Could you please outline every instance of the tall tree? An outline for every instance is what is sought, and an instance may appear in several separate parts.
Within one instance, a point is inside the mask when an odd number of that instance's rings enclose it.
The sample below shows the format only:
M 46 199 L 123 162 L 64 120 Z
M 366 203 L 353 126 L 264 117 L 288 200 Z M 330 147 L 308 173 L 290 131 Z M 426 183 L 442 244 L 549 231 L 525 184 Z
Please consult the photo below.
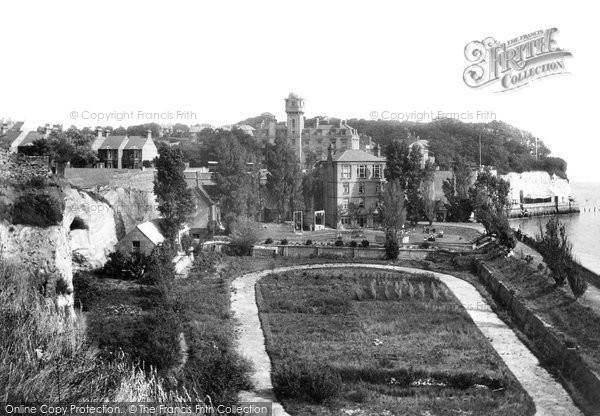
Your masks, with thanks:
M 407 218 L 414 224 L 416 224 L 422 216 L 423 208 L 423 198 L 421 192 L 421 187 L 423 176 L 423 169 L 421 168 L 422 154 L 420 148 L 417 146 L 413 146 L 410 150 L 408 158 L 408 164 L 406 174 L 406 186 L 405 190 L 407 198 Z
M 453 169 L 453 173 L 452 177 L 445 180 L 442 185 L 442 188 L 447 201 L 446 206 L 448 213 L 448 221 L 464 222 L 468 220 L 473 210 L 472 204 L 469 194 L 469 190 L 471 183 L 471 170 L 462 157 L 454 160 Z
M 156 196 L 158 204 L 158 209 L 164 219 L 163 223 L 164 227 L 165 236 L 171 243 L 175 242 L 179 231 L 192 215 L 195 208 L 192 191 L 187 185 L 184 174 L 185 166 L 182 153 L 179 149 L 173 148 L 163 143 L 158 150 L 159 156 L 156 163 L 157 172 L 154 182 L 154 192 Z
M 435 206 L 436 202 L 435 197 L 435 189 L 434 185 L 435 173 L 435 168 L 432 162 L 427 160 L 423 173 L 422 187 L 423 205 L 425 216 L 431 225 L 435 218 Z
M 274 146 L 267 147 L 267 168 L 270 174 L 267 181 L 267 188 L 276 202 L 280 220 L 284 216 L 286 212 L 303 209 L 302 192 L 302 175 L 298 158 L 285 138 L 276 138 Z
M 395 180 L 386 184 L 383 194 L 383 199 L 380 205 L 380 209 L 382 221 L 386 234 L 391 233 L 397 240 L 397 234 L 404 224 L 406 218 L 405 201 L 405 194 L 403 189 L 399 180 Z

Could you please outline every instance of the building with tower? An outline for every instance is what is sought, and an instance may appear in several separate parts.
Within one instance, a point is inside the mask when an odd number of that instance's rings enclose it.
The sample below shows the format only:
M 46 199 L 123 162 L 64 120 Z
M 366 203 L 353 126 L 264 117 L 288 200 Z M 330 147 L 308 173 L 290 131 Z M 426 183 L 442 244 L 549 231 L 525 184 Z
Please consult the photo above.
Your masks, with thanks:
M 274 143 L 276 138 L 286 138 L 303 164 L 309 151 L 315 154 L 318 160 L 327 160 L 329 146 L 337 153 L 352 149 L 357 150 L 362 149 L 366 151 L 364 143 L 370 143 L 369 138 L 365 136 L 362 141 L 356 129 L 352 128 L 343 120 L 331 122 L 326 118 L 316 118 L 308 122 L 305 117 L 305 99 L 294 93 L 290 93 L 285 100 L 286 122 L 278 122 L 273 114 L 263 113 L 270 117 L 264 117 L 260 125 L 256 127 L 253 133 L 254 137 L 265 142 Z

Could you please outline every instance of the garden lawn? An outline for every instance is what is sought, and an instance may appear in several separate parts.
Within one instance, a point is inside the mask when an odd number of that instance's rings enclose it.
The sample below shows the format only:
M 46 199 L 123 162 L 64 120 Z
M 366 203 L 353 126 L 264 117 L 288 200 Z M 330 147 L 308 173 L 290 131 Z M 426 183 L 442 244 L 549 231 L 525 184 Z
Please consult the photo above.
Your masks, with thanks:
M 475 415 L 529 415 L 534 413 L 533 401 L 522 388 L 449 290 L 432 276 L 353 270 L 292 272 L 264 277 L 258 284 L 257 299 L 269 354 L 273 364 L 273 384 L 278 397 L 290 415 L 321 414 L 364 414 L 415 415 L 427 414 L 446 415 L 466 414 Z

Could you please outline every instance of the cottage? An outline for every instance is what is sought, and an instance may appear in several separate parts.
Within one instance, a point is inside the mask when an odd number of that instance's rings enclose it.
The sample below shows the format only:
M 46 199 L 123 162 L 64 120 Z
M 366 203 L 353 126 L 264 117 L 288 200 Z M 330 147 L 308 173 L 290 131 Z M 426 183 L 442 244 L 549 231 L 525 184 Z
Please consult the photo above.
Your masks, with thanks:
M 162 219 L 156 219 L 136 225 L 137 226 L 123 237 L 116 245 L 115 250 L 119 251 L 124 254 L 140 254 L 149 255 L 155 247 L 159 246 L 164 243 L 165 239 L 161 223 L 162 223 Z M 189 227 L 184 227 L 184 229 L 179 232 L 178 239 L 179 241 L 183 235 L 189 231 Z

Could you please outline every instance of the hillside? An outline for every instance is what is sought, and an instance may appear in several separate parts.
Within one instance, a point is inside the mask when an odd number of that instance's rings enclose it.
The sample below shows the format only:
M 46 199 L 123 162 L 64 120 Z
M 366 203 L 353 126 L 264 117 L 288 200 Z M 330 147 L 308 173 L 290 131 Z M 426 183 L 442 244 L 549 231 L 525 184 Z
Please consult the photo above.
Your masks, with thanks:
M 405 122 L 378 120 L 351 119 L 346 122 L 361 133 L 372 137 L 376 143 L 385 146 L 395 139 L 407 139 L 412 135 L 430 141 L 430 151 L 434 153 L 437 163 L 443 169 L 450 169 L 455 158 L 462 157 L 470 164 L 479 166 L 479 137 L 481 137 L 482 164 L 496 167 L 500 173 L 531 171 L 542 170 L 566 179 L 567 164 L 563 159 L 551 156 L 551 150 L 538 137 L 538 159 L 535 158 L 535 136 L 529 132 L 521 130 L 502 121 L 494 121 L 487 123 L 466 123 L 453 119 L 440 119 L 429 123 Z M 266 113 L 260 116 L 249 118 L 239 123 L 258 127 L 260 122 L 267 119 Z M 305 120 L 305 126 L 314 126 L 314 117 Z M 329 122 L 335 123 L 339 119 L 328 116 Z

